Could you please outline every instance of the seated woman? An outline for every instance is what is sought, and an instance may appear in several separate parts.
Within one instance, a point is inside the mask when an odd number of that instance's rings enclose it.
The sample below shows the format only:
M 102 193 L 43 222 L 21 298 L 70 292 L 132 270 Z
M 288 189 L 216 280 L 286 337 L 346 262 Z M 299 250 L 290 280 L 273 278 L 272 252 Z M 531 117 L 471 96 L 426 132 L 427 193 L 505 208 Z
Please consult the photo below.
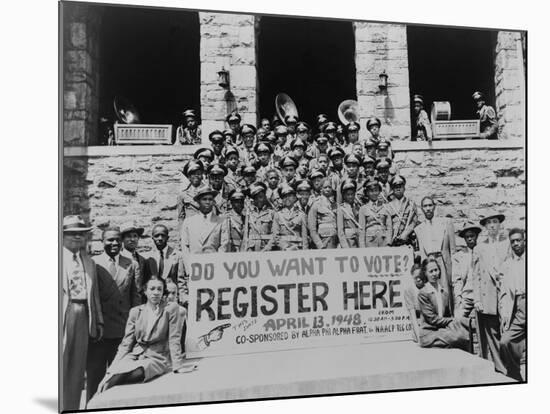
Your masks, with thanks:
M 423 277 L 426 283 L 422 289 L 418 292 L 418 300 L 422 317 L 422 321 L 419 338 L 419 344 L 423 347 L 458 348 L 468 350 L 469 344 L 468 319 L 464 318 L 457 318 L 450 317 L 451 313 L 448 291 L 444 290 L 439 281 L 441 270 L 438 263 L 435 259 L 429 258 L 423 261 L 422 265 Z
M 154 277 L 147 282 L 145 287 L 146 303 L 131 309 L 129 314 L 124 337 L 113 361 L 99 387 L 97 392 L 102 392 L 116 385 L 144 382 L 168 372 L 171 370 L 175 372 L 183 368 L 184 359 L 182 353 L 180 341 L 182 328 L 180 311 L 177 303 L 163 300 L 166 289 L 165 280 Z

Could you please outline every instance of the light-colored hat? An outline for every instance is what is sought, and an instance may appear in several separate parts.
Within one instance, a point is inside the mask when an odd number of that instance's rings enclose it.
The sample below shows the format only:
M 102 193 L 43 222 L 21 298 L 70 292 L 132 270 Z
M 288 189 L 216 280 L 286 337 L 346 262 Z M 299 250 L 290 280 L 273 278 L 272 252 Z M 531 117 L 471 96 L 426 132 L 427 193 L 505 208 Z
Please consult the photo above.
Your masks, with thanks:
M 121 231 L 121 235 L 124 235 L 125 233 L 136 232 L 140 237 L 142 236 L 144 232 L 144 228 L 143 227 L 139 227 L 135 222 L 126 222 L 120 227 Z
M 81 216 L 77 215 L 70 215 L 64 217 L 63 222 L 63 233 L 82 233 L 91 231 L 94 228 L 87 226 Z

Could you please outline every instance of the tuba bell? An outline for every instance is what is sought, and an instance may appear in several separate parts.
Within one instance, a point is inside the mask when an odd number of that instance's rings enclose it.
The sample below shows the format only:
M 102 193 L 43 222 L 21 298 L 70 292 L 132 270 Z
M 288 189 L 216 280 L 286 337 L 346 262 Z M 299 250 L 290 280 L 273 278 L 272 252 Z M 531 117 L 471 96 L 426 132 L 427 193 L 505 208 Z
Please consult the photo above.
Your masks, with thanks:
M 120 96 L 115 97 L 113 104 L 116 116 L 121 123 L 126 124 L 140 124 L 140 118 L 138 113 L 134 105 L 127 99 Z
M 350 100 L 345 100 L 339 104 L 338 109 L 338 117 L 342 124 L 346 125 L 352 122 L 358 122 L 359 118 L 359 113 L 358 102 L 354 100 L 348 99 Z
M 278 93 L 275 99 L 275 107 L 277 115 L 282 122 L 286 125 L 285 118 L 286 116 L 291 115 L 295 116 L 298 120 L 298 113 L 296 105 L 293 101 L 287 94 L 283 93 Z

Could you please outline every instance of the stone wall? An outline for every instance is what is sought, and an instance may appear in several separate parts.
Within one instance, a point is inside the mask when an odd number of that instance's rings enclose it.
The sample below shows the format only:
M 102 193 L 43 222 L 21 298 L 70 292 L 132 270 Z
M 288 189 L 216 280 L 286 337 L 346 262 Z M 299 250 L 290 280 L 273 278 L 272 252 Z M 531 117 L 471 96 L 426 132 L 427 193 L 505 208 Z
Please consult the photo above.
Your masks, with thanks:
M 425 195 L 434 195 L 438 208 L 438 215 L 453 216 L 457 231 L 467 219 L 478 221 L 480 217 L 491 211 L 503 212 L 506 216 L 505 228 L 516 226 L 525 227 L 525 178 L 523 149 L 472 149 L 436 151 L 410 151 L 396 152 L 396 162 L 400 169 L 400 173 L 407 178 L 407 192 L 418 204 Z M 93 233 L 91 246 L 93 251 L 101 251 L 101 230 L 109 225 L 120 225 L 129 220 L 135 220 L 146 229 L 146 234 L 150 234 L 154 223 L 165 223 L 172 232 L 176 227 L 176 199 L 181 186 L 183 176 L 180 171 L 188 156 L 181 154 L 165 155 L 132 155 L 103 157 L 71 158 L 74 177 L 81 173 L 84 186 L 76 191 L 84 195 L 81 212 L 96 228 Z M 141 242 L 143 250 L 152 249 L 152 242 L 149 237 Z M 178 235 L 173 231 L 170 243 L 179 248 Z
M 255 17 L 251 15 L 241 15 L 200 12 L 201 41 L 200 50 L 201 72 L 201 107 L 203 131 L 207 134 L 215 129 L 225 129 L 225 116 L 235 108 L 241 115 L 243 123 L 257 124 L 257 86 L 255 32 Z M 217 73 L 223 68 L 230 73 L 230 87 L 229 91 L 219 86 Z
M 357 95 L 360 112 L 361 135 L 368 134 L 365 125 L 367 119 L 371 116 L 377 116 L 382 121 L 381 135 L 395 139 L 410 139 L 410 101 L 406 26 L 398 24 L 387 24 L 363 22 L 354 22 L 356 49 L 356 71 Z M 379 76 L 384 70 L 388 76 L 388 86 L 387 91 L 379 91 Z
M 525 139 L 525 101 L 526 97 L 525 90 L 525 79 L 522 34 L 518 32 L 513 32 L 499 31 L 497 34 L 497 41 L 495 49 L 495 79 L 496 107 L 499 124 L 499 139 L 505 139 L 516 138 Z
M 63 138 L 65 146 L 93 145 L 97 142 L 99 93 L 99 52 L 100 12 L 101 8 L 93 7 L 81 3 L 79 4 L 66 4 L 62 6 L 64 27 L 63 36 L 63 116 Z

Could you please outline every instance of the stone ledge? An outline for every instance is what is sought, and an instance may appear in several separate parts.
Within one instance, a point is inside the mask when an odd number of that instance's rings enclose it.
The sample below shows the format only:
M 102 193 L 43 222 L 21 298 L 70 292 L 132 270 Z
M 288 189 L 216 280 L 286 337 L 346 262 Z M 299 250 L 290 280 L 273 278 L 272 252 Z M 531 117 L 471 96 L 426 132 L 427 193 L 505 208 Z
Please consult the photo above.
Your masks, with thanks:
M 80 146 L 64 147 L 64 157 L 98 157 L 115 156 L 138 155 L 192 155 L 199 147 L 208 147 L 208 144 L 200 145 L 175 146 L 171 145 L 139 145 L 117 146 L 92 146 L 86 147 Z M 525 147 L 522 139 L 499 140 L 469 140 L 456 140 L 424 142 L 416 142 L 396 140 L 392 141 L 392 148 L 396 151 L 456 150 L 469 149 L 516 149 Z

